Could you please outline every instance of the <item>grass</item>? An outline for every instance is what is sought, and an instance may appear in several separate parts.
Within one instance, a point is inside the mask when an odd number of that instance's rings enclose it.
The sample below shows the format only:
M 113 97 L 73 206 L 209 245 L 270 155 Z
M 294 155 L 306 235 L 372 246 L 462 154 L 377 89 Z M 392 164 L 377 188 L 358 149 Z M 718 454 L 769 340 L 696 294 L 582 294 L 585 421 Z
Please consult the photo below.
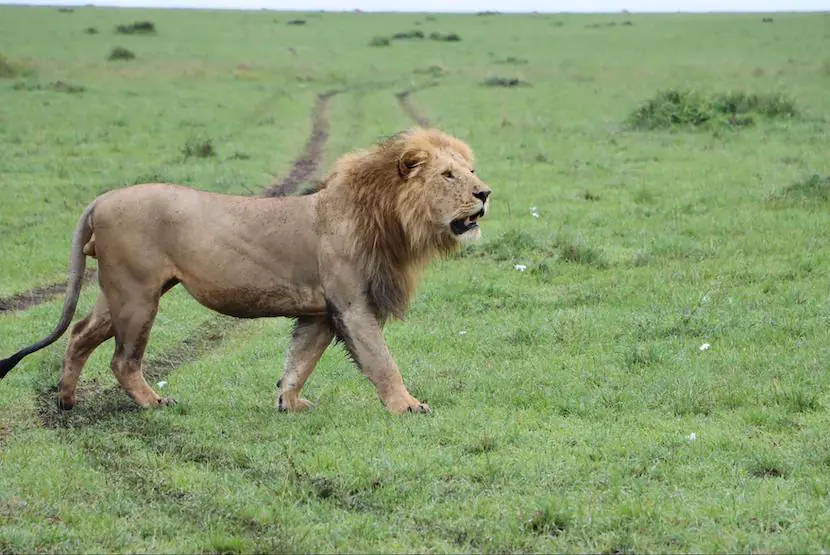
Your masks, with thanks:
M 32 74 L 32 70 L 23 64 L 11 60 L 0 52 L 0 78 L 6 78 L 4 79 L 27 76 Z
M 771 197 L 774 202 L 785 204 L 789 203 L 806 206 L 812 205 L 817 206 L 824 206 L 830 203 L 830 175 L 823 175 L 814 173 L 805 178 L 799 179 L 783 188 Z
M 494 188 L 492 210 L 482 222 L 483 241 L 428 268 L 406 321 L 389 325 L 385 336 L 412 392 L 435 409 L 431 417 L 392 418 L 338 346 L 326 354 L 306 388 L 316 410 L 300 415 L 278 414 L 273 407 L 291 323 L 280 320 L 235 321 L 215 317 L 177 288 L 164 298 L 148 352 L 148 376 L 180 403 L 168 410 L 139 412 L 118 388 L 108 367 L 110 344 L 95 352 L 84 373 L 79 405 L 68 414 L 54 410 L 54 393 L 64 341 L 29 358 L 0 384 L 0 552 L 820 552 L 830 550 L 830 448 L 826 439 L 830 416 L 830 334 L 827 317 L 828 242 L 826 123 L 830 115 L 825 58 L 827 14 L 776 14 L 773 26 L 756 14 L 638 16 L 567 15 L 277 14 L 270 12 L 121 10 L 77 6 L 71 16 L 50 8 L 2 7 L 0 13 L 0 50 L 43 82 L 84 85 L 81 95 L 15 88 L 27 75 L 0 81 L 0 250 L 0 297 L 64 279 L 70 234 L 83 207 L 104 190 L 140 181 L 171 181 L 220 192 L 255 194 L 288 172 L 307 141 L 317 94 L 335 89 L 323 167 L 344 151 L 365 146 L 413 123 L 394 95 L 413 88 L 412 104 L 435 124 L 466 139 L 476 151 L 477 171 Z M 731 115 L 717 112 L 721 125 L 630 130 L 624 120 L 646 100 L 664 91 L 701 91 L 708 104 L 721 93 L 744 91 L 741 102 L 773 92 L 793 101 L 798 117 L 763 115 L 756 103 L 740 132 L 722 132 Z M 4 356 L 50 331 L 62 307 L 58 299 L 19 313 L 0 314 L 0 355 Z M 85 32 L 150 19 L 163 31 L 153 38 L 118 36 L 118 43 L 141 54 L 128 64 L 106 62 L 113 34 Z M 426 35 L 451 29 L 464 41 L 413 40 L 386 48 L 367 48 L 371 36 L 416 27 Z M 479 86 L 507 56 L 523 61 L 521 75 L 534 86 L 506 89 Z M 210 139 L 215 156 L 182 156 L 188 143 L 198 151 Z M 83 292 L 79 311 L 89 311 L 95 296 L 92 287 Z M 275 24 L 296 16 L 309 20 L 306 26 Z
M 201 139 L 192 139 L 187 142 L 182 150 L 183 158 L 189 158 L 193 157 L 202 158 L 207 158 L 216 156 L 216 150 L 212 140 L 208 139 L 205 140 Z

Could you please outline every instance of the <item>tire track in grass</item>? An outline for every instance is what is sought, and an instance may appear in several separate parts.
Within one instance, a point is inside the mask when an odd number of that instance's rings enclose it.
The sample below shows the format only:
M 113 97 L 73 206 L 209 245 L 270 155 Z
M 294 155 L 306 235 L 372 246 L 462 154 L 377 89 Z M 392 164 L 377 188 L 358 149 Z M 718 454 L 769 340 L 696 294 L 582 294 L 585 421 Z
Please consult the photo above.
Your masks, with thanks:
M 67 281 L 63 281 L 38 287 L 0 299 L 0 314 L 15 311 L 23 311 L 48 301 L 64 293 L 67 285 Z M 84 286 L 90 283 L 96 276 L 96 268 L 87 268 L 84 274 L 82 282 Z
M 431 126 L 431 121 L 417 109 L 412 102 L 411 95 L 422 90 L 433 87 L 438 86 L 438 82 L 431 82 L 426 84 L 409 88 L 395 94 L 397 100 L 402 110 L 416 123 L 420 126 L 425 128 Z
M 331 90 L 318 95 L 312 113 L 312 130 L 305 147 L 303 154 L 295 160 L 292 169 L 287 177 L 265 189 L 264 196 L 270 197 L 285 196 L 295 193 L 301 184 L 309 180 L 317 171 L 322 161 L 325 146 L 329 138 L 330 120 L 330 102 L 333 97 L 343 91 L 337 90 Z
M 38 418 L 46 428 L 66 428 L 100 421 L 101 417 L 127 411 L 136 411 L 140 409 L 116 384 L 103 389 L 94 386 L 78 387 L 77 394 L 79 410 L 63 411 L 57 407 L 57 385 L 39 391 L 36 405 Z M 195 331 L 167 350 L 144 360 L 143 368 L 147 381 L 151 384 L 162 380 L 178 367 L 197 360 L 207 353 L 219 347 L 230 332 L 243 325 L 247 321 L 212 312 L 209 317 L 198 326 Z M 312 129 L 303 151 L 295 160 L 288 175 L 279 182 L 265 188 L 263 196 L 278 196 L 294 194 L 300 186 L 315 175 L 321 163 L 329 135 L 330 121 L 330 98 L 347 90 L 332 90 L 320 94 L 312 110 Z

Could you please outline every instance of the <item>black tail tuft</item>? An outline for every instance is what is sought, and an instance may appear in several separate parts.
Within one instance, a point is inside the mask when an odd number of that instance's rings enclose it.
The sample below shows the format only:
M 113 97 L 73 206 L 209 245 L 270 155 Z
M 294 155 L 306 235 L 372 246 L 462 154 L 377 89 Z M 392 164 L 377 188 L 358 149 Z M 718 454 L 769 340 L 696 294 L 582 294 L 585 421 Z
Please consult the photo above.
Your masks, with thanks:
M 0 379 L 3 379 L 8 373 L 11 370 L 23 359 L 23 355 L 16 353 L 16 354 L 6 359 L 0 360 Z

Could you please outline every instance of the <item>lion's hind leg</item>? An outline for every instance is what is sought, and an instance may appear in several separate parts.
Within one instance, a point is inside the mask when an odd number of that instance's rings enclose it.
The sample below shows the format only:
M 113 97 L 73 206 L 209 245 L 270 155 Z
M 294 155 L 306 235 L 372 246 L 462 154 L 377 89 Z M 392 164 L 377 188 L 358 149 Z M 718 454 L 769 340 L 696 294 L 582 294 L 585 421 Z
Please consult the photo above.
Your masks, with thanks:
M 299 397 L 299 393 L 324 352 L 333 339 L 334 333 L 325 317 L 301 317 L 296 320 L 291 343 L 285 364 L 284 373 L 278 384 L 279 391 L 277 401 L 277 410 L 282 411 L 300 411 L 310 407 L 311 403 L 305 399 Z
M 142 361 L 150 335 L 151 328 L 158 310 L 161 288 L 154 285 L 149 288 L 145 284 L 130 282 L 124 280 L 119 282 L 118 290 L 107 291 L 107 299 L 110 305 L 116 341 L 115 353 L 112 359 L 111 368 L 119 383 L 126 392 L 138 405 L 145 408 L 155 406 L 171 404 L 175 402 L 172 398 L 161 398 L 149 385 L 143 376 Z
M 84 366 L 92 352 L 99 346 L 114 335 L 114 331 L 108 305 L 104 295 L 100 292 L 93 310 L 73 327 L 65 352 L 59 384 L 58 403 L 62 409 L 72 409 L 76 402 L 76 388 Z

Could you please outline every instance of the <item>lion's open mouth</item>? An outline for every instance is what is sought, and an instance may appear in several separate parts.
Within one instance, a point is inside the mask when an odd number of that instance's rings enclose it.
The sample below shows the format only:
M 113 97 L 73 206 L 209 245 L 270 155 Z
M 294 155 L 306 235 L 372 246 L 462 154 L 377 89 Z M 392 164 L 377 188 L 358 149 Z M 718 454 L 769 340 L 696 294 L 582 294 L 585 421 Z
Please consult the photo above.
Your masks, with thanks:
M 483 206 L 482 209 L 473 215 L 454 220 L 450 224 L 451 230 L 456 235 L 461 235 L 469 231 L 478 227 L 478 219 L 483 216 L 485 212 Z

